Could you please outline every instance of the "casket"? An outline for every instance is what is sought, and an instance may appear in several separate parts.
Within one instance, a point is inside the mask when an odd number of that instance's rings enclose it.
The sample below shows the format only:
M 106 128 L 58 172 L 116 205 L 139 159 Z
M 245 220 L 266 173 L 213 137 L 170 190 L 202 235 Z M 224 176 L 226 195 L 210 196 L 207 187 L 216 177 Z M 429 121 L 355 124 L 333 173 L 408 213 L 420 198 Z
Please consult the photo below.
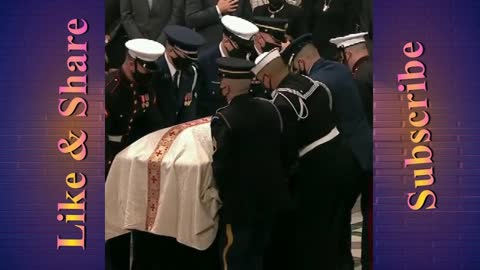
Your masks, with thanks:
M 144 231 L 159 235 L 174 237 L 180 243 L 201 250 L 207 249 L 215 239 L 218 227 L 218 220 L 217 213 L 221 205 L 218 193 L 214 183 L 211 163 L 213 151 L 210 127 L 210 118 L 204 118 L 161 130 L 147 135 L 132 144 L 117 155 L 112 164 L 106 180 L 105 203 L 105 224 L 106 240 L 134 230 Z

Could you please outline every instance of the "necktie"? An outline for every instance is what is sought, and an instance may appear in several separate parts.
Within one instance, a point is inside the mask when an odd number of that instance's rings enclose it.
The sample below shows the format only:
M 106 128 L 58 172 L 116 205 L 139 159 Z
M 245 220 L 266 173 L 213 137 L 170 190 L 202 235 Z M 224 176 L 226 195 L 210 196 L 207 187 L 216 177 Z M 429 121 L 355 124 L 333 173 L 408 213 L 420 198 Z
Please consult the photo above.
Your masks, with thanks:
M 174 75 L 173 77 L 173 81 L 174 85 L 178 88 L 176 89 L 180 88 L 181 76 L 182 78 L 181 73 L 181 71 L 177 70 Z
M 149 9 L 150 9 L 151 11 L 152 7 L 153 0 L 148 0 Z

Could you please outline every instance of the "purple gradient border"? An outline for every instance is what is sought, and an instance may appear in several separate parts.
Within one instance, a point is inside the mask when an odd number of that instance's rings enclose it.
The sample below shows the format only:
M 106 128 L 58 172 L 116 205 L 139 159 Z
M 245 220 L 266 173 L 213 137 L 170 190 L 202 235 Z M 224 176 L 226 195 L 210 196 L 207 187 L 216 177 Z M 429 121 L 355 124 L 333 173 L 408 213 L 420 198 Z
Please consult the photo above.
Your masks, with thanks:
M 468 1 L 438 0 L 434 1 L 395 0 L 391 1 L 374 1 L 374 76 L 375 90 L 374 94 L 375 126 L 374 132 L 375 150 L 374 204 L 374 269 L 422 269 L 480 269 L 480 257 L 477 252 L 480 247 L 480 144 L 480 117 L 478 113 L 478 71 L 480 40 L 478 27 L 480 23 L 480 1 Z M 437 194 L 438 209 L 418 212 L 410 210 L 406 205 L 407 192 L 414 192 L 413 170 L 403 168 L 403 159 L 409 157 L 413 145 L 409 141 L 409 132 L 413 130 L 408 122 L 408 110 L 406 96 L 397 91 L 396 75 L 403 72 L 408 59 L 402 53 L 403 45 L 409 41 L 421 41 L 425 47 L 425 54 L 419 58 L 426 65 L 427 83 L 431 120 L 428 127 L 432 134 L 432 142 L 435 182 L 433 189 Z
M 66 269 L 104 269 L 104 112 L 103 108 L 104 68 L 104 1 L 87 0 L 83 1 L 61 0 L 46 1 L 18 0 L 3 3 L 0 10 L 2 41 L 0 45 L 0 63 L 2 94 L 0 98 L 0 150 L 0 243 L 1 269 L 39 269 L 43 270 Z M 89 31 L 81 38 L 88 41 L 88 117 L 82 120 L 60 116 L 57 111 L 58 98 L 72 98 L 72 95 L 59 97 L 58 87 L 66 84 L 66 78 L 72 74 L 67 68 L 67 38 L 68 34 L 67 23 L 71 18 L 84 18 L 90 24 Z M 67 232 L 72 227 L 57 221 L 57 203 L 66 201 L 64 193 L 68 190 L 64 178 L 71 172 L 82 172 L 87 176 L 86 197 L 86 249 L 68 248 L 56 250 L 56 235 L 69 236 Z M 57 150 L 57 141 L 68 136 L 68 130 L 85 129 L 88 136 L 88 157 L 82 161 L 75 161 Z

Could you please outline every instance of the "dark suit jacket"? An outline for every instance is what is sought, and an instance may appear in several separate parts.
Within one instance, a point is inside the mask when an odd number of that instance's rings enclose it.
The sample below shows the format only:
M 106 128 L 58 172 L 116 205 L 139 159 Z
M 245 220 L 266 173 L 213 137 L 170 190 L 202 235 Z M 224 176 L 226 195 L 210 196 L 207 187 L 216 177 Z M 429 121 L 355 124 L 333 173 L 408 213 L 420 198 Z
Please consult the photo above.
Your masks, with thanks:
M 185 4 L 186 0 L 174 0 L 173 2 L 173 6 L 171 18 L 169 24 L 185 26 L 186 25 L 186 21 Z
M 166 39 L 162 34 L 164 27 L 170 23 L 174 0 L 153 0 L 152 8 L 150 11 L 148 4 L 148 0 L 120 0 L 120 6 L 122 19 L 122 23 L 130 39 L 137 38 L 145 38 L 162 42 Z
M 212 46 L 219 43 L 221 39 L 223 31 L 220 17 L 216 9 L 217 0 L 185 0 L 185 15 L 186 13 L 185 21 L 187 26 L 194 29 L 198 32 L 203 35 L 207 42 L 204 48 Z M 239 5 L 236 11 L 232 15 L 244 18 L 245 19 L 250 20 L 252 16 L 252 10 L 249 0 L 239 0 Z
M 116 32 L 118 28 L 121 23 L 120 8 L 120 1 L 118 0 L 105 0 L 105 30 L 106 34 L 112 34 L 112 32 Z
M 335 114 L 340 133 L 350 146 L 357 160 L 364 171 L 371 172 L 373 159 L 373 144 L 372 131 L 367 122 L 361 97 L 353 77 L 347 67 L 337 62 L 320 59 L 312 66 L 309 76 L 313 79 L 325 83 L 332 93 Z
M 289 25 L 287 30 L 287 34 L 293 37 L 293 39 L 298 37 L 307 32 L 307 26 L 305 17 L 302 8 L 286 3 L 285 4 L 284 8 L 275 15 L 276 19 L 277 18 L 289 19 Z M 269 4 L 256 7 L 253 12 L 253 16 L 266 16 L 270 18 L 271 14 L 268 10 Z
M 335 45 L 330 43 L 329 39 L 353 33 L 356 27 L 357 21 L 356 21 L 358 10 L 355 10 L 355 3 L 360 0 L 337 0 L 331 1 L 329 9 L 325 12 L 322 11 L 324 3 L 324 1 L 304 0 L 303 5 L 304 14 L 306 18 L 308 27 L 310 28 L 314 42 L 320 53 L 325 59 L 335 59 L 337 55 L 337 49 Z

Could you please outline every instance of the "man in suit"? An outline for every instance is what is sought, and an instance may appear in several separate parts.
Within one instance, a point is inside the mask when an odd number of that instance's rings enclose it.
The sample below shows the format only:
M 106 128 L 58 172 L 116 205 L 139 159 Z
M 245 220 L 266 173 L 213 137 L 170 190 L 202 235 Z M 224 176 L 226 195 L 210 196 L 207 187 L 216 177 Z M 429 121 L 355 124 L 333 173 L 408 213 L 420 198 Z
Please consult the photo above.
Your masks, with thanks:
M 307 26 L 313 35 L 314 43 L 319 51 L 322 52 L 322 58 L 330 60 L 337 60 L 338 54 L 336 47 L 329 42 L 330 39 L 344 34 L 353 30 L 352 27 L 355 27 L 359 23 L 356 21 L 358 10 L 355 10 L 355 3 L 360 0 L 304 0 L 302 5 L 307 22 Z
M 310 34 L 306 34 L 295 40 L 286 48 L 282 54 L 283 58 L 293 72 L 308 76 L 314 80 L 322 82 L 330 89 L 333 99 L 335 116 L 337 120 L 339 129 L 344 142 L 348 144 L 352 154 L 357 161 L 354 167 L 348 168 L 353 181 L 356 185 L 354 190 L 359 190 L 361 185 L 365 180 L 365 174 L 371 173 L 373 156 L 373 145 L 372 130 L 368 123 L 361 96 L 354 79 L 349 69 L 344 65 L 340 63 L 328 60 L 322 58 L 314 45 Z M 345 222 L 345 237 L 338 240 L 343 242 L 343 260 L 348 269 L 353 268 L 353 263 L 350 244 L 351 235 L 350 226 L 350 216 Z M 355 191 L 350 197 L 351 205 L 347 205 L 348 209 L 352 208 L 358 196 Z
M 326 85 L 320 82 L 314 81 L 307 77 L 291 73 L 282 59 L 277 49 L 259 56 L 256 61 L 257 65 L 252 70 L 267 89 L 273 91 L 272 98 L 282 117 L 284 125 L 284 148 L 286 148 L 286 160 L 289 167 L 297 162 L 297 170 L 292 172 L 291 179 L 292 191 L 295 202 L 295 213 L 292 218 L 294 222 L 294 244 L 290 246 L 286 245 L 285 249 L 294 247 L 283 256 L 292 257 L 294 266 L 288 267 L 283 266 L 279 269 L 311 270 L 316 269 L 338 269 L 342 262 L 338 252 L 344 229 L 344 221 L 350 212 L 346 210 L 347 198 L 352 192 L 353 184 L 347 168 L 352 167 L 355 161 L 339 135 L 333 107 L 334 106 L 330 91 Z M 278 256 L 277 260 L 284 259 Z
M 254 17 L 253 22 L 259 29 L 258 33 L 255 37 L 255 51 L 257 54 L 257 56 L 264 52 L 268 52 L 274 49 L 282 49 L 288 41 L 287 34 L 288 23 L 288 19 L 279 18 L 261 17 Z
M 128 41 L 125 45 L 129 52 L 120 70 L 113 70 L 108 73 L 106 79 L 105 98 L 106 108 L 106 174 L 113 160 L 117 153 L 139 138 L 151 132 L 169 126 L 165 121 L 165 117 L 158 109 L 157 104 L 158 98 L 156 90 L 152 87 L 150 79 L 156 67 L 155 62 L 164 52 L 164 47 L 159 43 L 150 40 L 136 39 Z M 107 269 L 118 270 L 129 270 L 130 234 L 126 234 L 106 241 L 106 261 Z
M 264 250 L 270 239 L 273 222 L 277 213 L 287 207 L 289 203 L 289 198 L 287 180 L 283 166 L 281 151 L 282 146 L 281 135 L 283 125 L 281 117 L 276 107 L 266 100 L 252 97 L 249 93 L 252 76 L 251 69 L 255 64 L 244 59 L 224 57 L 217 60 L 221 77 L 220 86 L 222 94 L 227 100 L 228 105 L 218 111 L 212 118 L 211 126 L 214 150 L 212 167 L 222 202 L 219 225 L 219 241 L 223 269 L 240 270 L 262 270 Z
M 162 43 L 165 39 L 163 32 L 164 27 L 176 23 L 175 21 L 171 21 L 173 6 L 173 0 L 120 0 L 120 5 L 122 24 L 130 39 L 137 38 L 144 38 L 154 40 Z
M 105 70 L 108 71 L 109 69 L 118 68 L 122 65 L 125 59 L 125 43 L 128 39 L 126 38 L 126 34 L 121 24 L 120 7 L 120 0 L 105 0 L 105 23 L 106 21 L 105 30 L 105 41 L 106 61 Z
M 219 85 L 218 66 L 215 60 L 220 57 L 232 57 L 245 59 L 249 58 L 253 49 L 253 37 L 258 31 L 258 27 L 246 20 L 235 16 L 227 15 L 221 19 L 223 27 L 223 38 L 221 42 L 201 53 L 200 60 L 200 69 L 202 73 L 203 83 L 199 97 L 199 112 L 201 116 L 206 116 L 213 115 L 217 109 L 226 105 L 225 100 L 220 92 Z
M 289 23 L 287 31 L 287 35 L 289 35 L 290 39 L 294 39 L 307 32 L 306 21 L 303 12 L 301 8 L 288 3 L 284 0 L 270 0 L 269 3 L 255 8 L 253 11 L 253 16 L 261 16 L 273 18 L 279 18 L 288 19 Z
M 185 0 L 186 25 L 189 27 L 194 29 L 205 37 L 207 41 L 203 49 L 206 49 L 219 43 L 222 38 L 222 29 L 221 18 L 226 15 L 231 15 L 243 18 L 249 21 L 252 16 L 252 9 L 249 0 Z
M 165 27 L 165 33 L 167 38 L 165 55 L 158 60 L 159 71 L 154 74 L 154 82 L 160 90 L 160 95 L 162 99 L 161 109 L 169 115 L 172 125 L 190 121 L 199 118 L 197 102 L 198 100 L 198 94 L 201 84 L 201 77 L 198 66 L 198 50 L 205 42 L 204 38 L 199 34 L 188 28 L 181 26 L 172 26 Z

